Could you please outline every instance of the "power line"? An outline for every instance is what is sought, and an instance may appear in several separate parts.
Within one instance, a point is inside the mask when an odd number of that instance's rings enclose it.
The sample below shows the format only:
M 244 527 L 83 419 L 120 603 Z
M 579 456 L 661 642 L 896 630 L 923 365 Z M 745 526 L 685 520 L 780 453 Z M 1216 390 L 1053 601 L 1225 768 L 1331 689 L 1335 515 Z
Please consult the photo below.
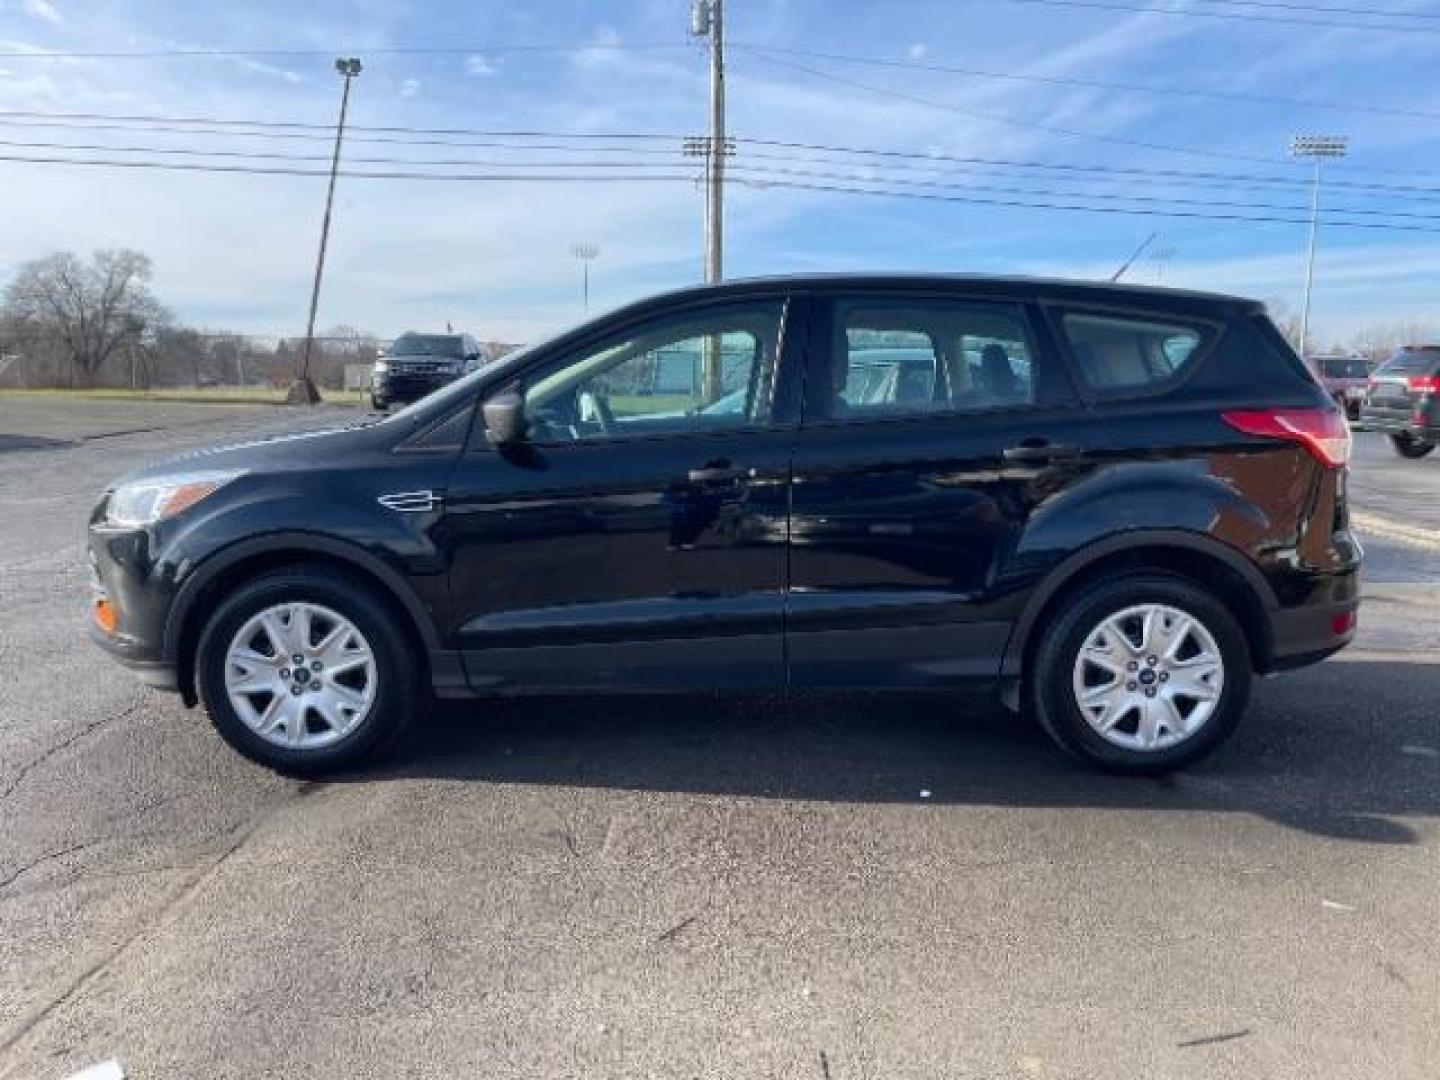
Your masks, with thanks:
M 861 175 L 811 170 L 745 166 L 741 164 L 734 169 L 749 174 L 780 175 L 921 188 L 1049 197 L 1064 197 L 1103 201 L 1113 201 L 1185 206 L 1202 206 L 1272 211 L 1288 213 L 1308 213 L 1308 207 L 1300 206 L 1223 200 L 1186 198 L 1182 196 L 1157 196 L 1112 192 L 1081 192 L 1008 186 L 1000 187 L 987 185 L 959 184 L 903 178 L 878 180 Z M 1331 213 L 1440 222 L 1440 215 L 1369 208 L 1331 208 Z
M 845 185 L 761 180 L 757 186 L 831 193 L 866 195 L 940 202 L 1119 215 L 1278 224 L 1306 224 L 1308 219 L 1285 217 L 1178 211 L 1155 209 L 1081 206 L 1073 204 L 885 190 Z M 1327 220 L 1327 226 L 1405 232 L 1440 233 L 1440 229 L 1427 226 Z M 741 183 L 756 184 L 752 181 L 736 181 Z
M 310 161 L 330 161 L 329 154 L 293 154 L 227 150 L 216 150 L 188 147 L 183 148 L 89 143 L 65 143 L 0 139 L 0 146 L 21 149 L 52 149 L 72 151 L 167 155 L 194 157 L 218 157 L 248 160 Z M 507 162 L 467 159 L 426 159 L 383 157 L 346 156 L 344 160 L 352 164 L 384 164 L 439 167 L 452 166 L 482 166 L 488 168 L 640 168 L 675 167 L 681 164 L 676 150 L 672 155 L 676 161 L 511 161 Z
M 813 77 L 903 101 L 991 122 L 1043 131 L 1064 136 L 1136 148 L 1205 157 L 1271 165 L 1279 163 L 1277 159 L 1180 146 L 1099 133 L 1082 131 L 1034 121 L 1027 121 L 1004 115 L 984 112 L 921 96 L 893 90 L 816 69 L 745 47 L 743 51 L 766 62 L 799 71 Z
M 596 50 L 630 51 L 686 49 L 688 44 L 676 42 L 591 42 L 574 44 L 532 43 L 506 43 L 435 46 L 414 45 L 392 46 L 337 46 L 325 49 L 278 47 L 210 47 L 131 50 L 89 50 L 67 51 L 29 50 L 0 51 L 0 59 L 135 59 L 202 58 L 258 56 L 277 57 L 332 57 L 354 53 L 364 56 L 389 55 L 453 55 L 562 52 L 566 53 Z
M 326 140 L 333 138 L 334 123 L 319 123 L 208 117 L 185 117 L 151 114 L 58 113 L 24 110 L 0 110 L 0 118 L 30 118 L 87 121 L 91 120 L 120 122 L 253 128 L 263 130 L 304 130 L 320 132 Z M 684 134 L 645 132 L 574 132 L 568 133 L 516 130 L 507 131 L 466 128 L 427 128 L 407 126 L 381 126 L 347 125 L 347 130 L 386 134 L 446 135 L 509 138 L 538 137 L 560 137 L 579 140 L 615 139 L 620 140 L 672 140 L 678 142 L 684 138 Z
M 676 151 L 667 151 L 672 160 L 499 160 L 468 158 L 425 158 L 353 155 L 344 158 L 349 165 L 401 165 L 430 168 L 445 167 L 481 167 L 491 169 L 636 169 L 673 168 L 682 164 Z M 27 150 L 35 149 L 241 160 L 314 162 L 329 161 L 328 154 L 297 154 L 129 144 L 83 143 L 0 139 L 0 147 Z M 903 175 L 882 177 L 883 181 L 930 185 L 938 182 L 914 179 L 914 174 L 948 176 L 958 174 L 994 178 L 991 169 L 1013 167 L 996 163 L 976 167 L 905 164 L 891 167 Z M 1271 192 L 1271 188 L 1242 179 L 1212 179 L 1205 174 L 1176 173 L 1166 184 L 1173 187 L 1215 187 L 1231 190 Z M 751 152 L 741 160 L 796 164 L 854 165 L 832 157 Z M 1382 185 L 1354 185 L 1362 189 L 1378 188 L 1378 194 L 1424 201 L 1440 199 L 1440 188 L 1394 192 Z M 1143 201 L 1193 201 L 1174 196 L 1161 197 L 1075 192 L 1073 193 L 1096 198 L 1131 198 Z M 1112 179 L 1107 170 L 1093 177 L 1082 175 L 1075 178 L 1081 182 Z M 1275 177 L 1275 183 L 1298 187 L 1306 182 Z M 839 178 L 869 181 L 877 178 L 851 173 Z M 796 173 L 837 179 L 837 173 Z M 1412 216 L 1403 211 L 1393 211 L 1394 216 Z M 1355 213 L 1389 213 L 1366 209 Z M 538 147 L 515 146 L 519 149 L 533 150 Z M 1064 166 L 1046 166 L 1060 170 Z M 1123 174 L 1129 170 L 1112 170 Z
M 1355 14 L 1364 16 L 1427 19 L 1440 19 L 1440 13 L 1391 8 L 1357 7 L 1290 2 L 1290 0 L 1200 0 L 1204 3 L 1241 8 L 1266 8 L 1323 14 Z
M 1082 205 L 1073 203 L 885 189 L 876 184 L 864 187 L 853 184 L 803 182 L 785 179 L 760 178 L 736 180 L 750 186 L 891 197 L 955 203 L 1150 217 L 1265 223 L 1304 224 L 1305 218 L 1152 208 Z M 694 183 L 693 174 L 647 174 L 627 175 L 451 173 L 341 170 L 338 175 L 356 179 L 403 180 L 413 179 L 492 182 L 622 182 L 649 181 Z M 186 172 L 282 176 L 329 176 L 329 170 L 288 167 L 271 167 L 59 157 L 32 157 L 0 154 L 0 161 L 22 163 Z M 1328 226 L 1386 231 L 1440 233 L 1440 227 L 1401 223 L 1327 219 Z
M 732 43 L 733 47 L 750 49 L 755 52 L 772 53 L 845 63 L 955 74 L 979 78 L 1150 94 L 1179 96 L 1262 104 L 1276 104 L 1295 107 L 1354 112 L 1429 120 L 1440 119 L 1440 112 L 1267 95 L 1183 87 L 1166 87 L 1146 84 L 1009 72 L 999 72 L 930 62 L 814 51 L 748 43 Z
M 1092 165 L 984 157 L 741 137 L 735 141 L 746 146 L 809 151 L 822 156 L 768 153 L 751 149 L 746 155 L 755 159 L 827 164 L 833 155 L 884 159 L 890 167 L 914 171 L 1043 170 L 1100 178 L 1119 176 L 1162 180 L 1166 182 L 1231 187 L 1242 185 L 1302 186 L 1309 182 L 1303 178 L 1246 173 Z M 640 139 L 669 140 L 669 136 L 632 133 L 630 146 L 593 145 L 588 139 L 607 137 L 598 133 L 529 132 L 521 142 L 514 139 L 466 140 L 354 135 L 349 141 L 403 147 L 433 147 L 508 151 L 605 154 L 675 158 L 674 148 L 633 144 Z M 74 122 L 63 116 L 53 121 L 0 118 L 0 127 L 122 132 L 142 134 L 220 136 L 274 140 L 329 141 L 331 134 L 305 132 L 243 131 L 232 128 L 191 128 Z M 1440 187 L 1333 180 L 1332 186 L 1351 190 L 1416 198 L 1440 197 Z M 165 153 L 171 148 L 148 146 L 122 146 L 0 140 L 0 144 L 38 148 L 108 150 Z M 186 150 L 187 154 L 242 157 L 251 156 L 286 157 L 282 155 L 249 155 L 234 151 Z M 535 142 L 540 137 L 549 140 L 582 139 L 580 147 L 564 141 Z M 294 160 L 308 160 L 304 155 L 293 155 Z
M 1106 10 L 1148 15 L 1207 18 L 1215 20 L 1308 26 L 1313 28 L 1429 34 L 1440 33 L 1440 26 L 1405 26 L 1374 23 L 1304 18 L 1297 16 L 1208 11 L 1195 8 L 1159 8 L 1112 2 L 1108 0 L 1004 0 L 1011 3 Z

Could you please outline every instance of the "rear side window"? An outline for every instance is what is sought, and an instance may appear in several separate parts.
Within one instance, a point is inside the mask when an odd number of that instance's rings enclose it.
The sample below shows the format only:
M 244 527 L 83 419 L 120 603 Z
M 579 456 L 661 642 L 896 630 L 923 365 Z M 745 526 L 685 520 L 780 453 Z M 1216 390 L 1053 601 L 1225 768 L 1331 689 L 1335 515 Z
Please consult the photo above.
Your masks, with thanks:
M 1062 324 L 1083 381 L 1092 389 L 1104 392 L 1147 390 L 1172 379 L 1193 362 L 1204 339 L 1203 331 L 1193 326 L 1121 316 L 1070 312 L 1063 315 Z
M 894 303 L 859 301 L 837 304 L 829 417 L 855 419 L 989 410 L 1029 406 L 1035 402 L 1037 389 L 1024 318 L 1013 306 L 971 301 L 920 300 Z

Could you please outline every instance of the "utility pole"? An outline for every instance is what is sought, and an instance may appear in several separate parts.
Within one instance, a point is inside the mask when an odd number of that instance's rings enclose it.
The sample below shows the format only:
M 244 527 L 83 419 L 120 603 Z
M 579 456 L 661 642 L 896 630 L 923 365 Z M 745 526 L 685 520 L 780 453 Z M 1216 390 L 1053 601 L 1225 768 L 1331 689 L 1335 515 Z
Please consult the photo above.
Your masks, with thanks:
M 1291 139 L 1290 150 L 1292 156 L 1299 158 L 1312 158 L 1314 163 L 1304 291 L 1298 352 L 1304 361 L 1308 348 L 1308 335 L 1320 206 L 1322 163 L 1325 158 L 1344 158 L 1348 149 L 1348 136 L 1297 136 Z
M 330 172 L 323 220 L 299 376 L 287 395 L 287 402 L 294 404 L 315 404 L 321 399 L 308 373 L 314 338 L 314 330 L 331 220 L 334 194 L 352 79 L 360 74 L 362 66 L 358 58 L 342 58 L 335 61 L 335 69 L 343 78 L 342 97 Z
M 600 250 L 597 245 L 590 243 L 578 243 L 571 246 L 571 254 L 582 264 L 582 297 L 583 311 L 588 317 L 589 305 L 589 263 L 600 255 Z
M 710 68 L 710 132 L 707 139 L 686 139 L 685 152 L 692 155 L 703 146 L 706 170 L 705 229 L 705 281 L 713 285 L 723 279 L 723 240 L 724 222 L 723 203 L 725 159 L 734 150 L 726 137 L 723 0 L 692 0 L 691 34 L 697 37 L 708 37 Z M 720 339 L 712 335 L 706 339 L 702 357 L 702 396 L 707 404 L 721 397 L 722 367 Z
M 704 148 L 706 163 L 705 276 L 706 283 L 717 283 L 723 278 L 723 200 L 724 160 L 730 150 L 725 131 L 724 45 L 723 28 L 723 0 L 693 0 L 691 32 L 695 37 L 708 37 L 710 66 L 710 134 Z M 687 140 L 687 152 L 691 152 L 699 140 Z

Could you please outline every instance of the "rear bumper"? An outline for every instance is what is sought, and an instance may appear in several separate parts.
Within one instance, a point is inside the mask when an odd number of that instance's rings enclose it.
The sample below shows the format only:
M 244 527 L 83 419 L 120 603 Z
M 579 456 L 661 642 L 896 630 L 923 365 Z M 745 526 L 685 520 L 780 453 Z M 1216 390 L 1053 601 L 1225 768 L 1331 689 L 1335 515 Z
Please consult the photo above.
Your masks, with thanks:
M 1358 598 L 1343 602 L 1277 611 L 1272 616 L 1272 651 L 1270 668 L 1274 671 L 1290 670 L 1320 661 L 1342 649 L 1353 641 L 1356 632 L 1359 602 Z
M 1440 441 L 1440 419 L 1427 413 L 1423 414 L 1421 422 L 1416 422 L 1414 410 L 1377 409 L 1369 406 L 1362 406 L 1360 414 L 1360 422 L 1366 429 L 1394 435 L 1406 435 L 1425 441 Z

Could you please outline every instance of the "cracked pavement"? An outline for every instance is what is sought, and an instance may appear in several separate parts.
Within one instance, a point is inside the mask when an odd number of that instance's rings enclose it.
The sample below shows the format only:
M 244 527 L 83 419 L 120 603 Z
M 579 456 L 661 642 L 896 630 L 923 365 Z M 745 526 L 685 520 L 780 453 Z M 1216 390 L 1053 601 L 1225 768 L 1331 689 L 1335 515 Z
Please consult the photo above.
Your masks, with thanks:
M 1370 555 L 1360 641 L 1337 661 L 1261 684 L 1241 733 L 1207 764 L 1165 781 L 1131 781 L 1089 773 L 1056 754 L 1041 735 L 1004 714 L 938 697 L 860 696 L 515 701 L 436 713 L 409 752 L 374 772 L 316 785 L 277 779 L 228 752 L 199 713 L 143 688 L 84 641 L 83 519 L 106 479 L 130 465 L 209 441 L 323 422 L 327 416 L 266 408 L 1 400 L 0 497 L 0 1080 L 56 1080 L 112 1056 L 134 1077 L 1073 1077 L 1427 1077 L 1440 1057 L 1440 650 L 1440 546 L 1361 533 Z M 1359 436 L 1351 493 L 1360 511 L 1414 530 L 1440 527 L 1440 461 L 1399 462 L 1376 436 Z

